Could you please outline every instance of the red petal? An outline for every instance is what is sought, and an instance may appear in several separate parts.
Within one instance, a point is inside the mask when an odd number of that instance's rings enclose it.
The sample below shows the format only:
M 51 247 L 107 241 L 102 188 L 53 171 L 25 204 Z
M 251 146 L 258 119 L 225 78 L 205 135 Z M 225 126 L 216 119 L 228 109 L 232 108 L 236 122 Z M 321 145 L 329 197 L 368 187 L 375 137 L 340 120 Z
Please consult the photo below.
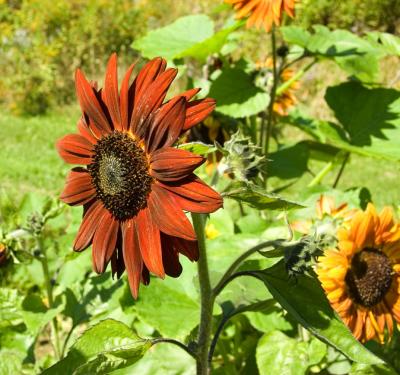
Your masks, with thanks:
M 87 248 L 91 244 L 93 236 L 99 224 L 99 217 L 105 209 L 100 201 L 95 201 L 87 210 L 84 214 L 84 216 L 73 245 L 74 251 L 81 251 Z
M 170 239 L 171 237 L 161 233 L 162 249 L 163 263 L 166 274 L 172 277 L 178 277 L 182 271 L 182 267 L 179 261 L 179 255 L 174 247 L 172 242 Z
M 125 266 L 127 271 L 129 283 L 132 295 L 135 299 L 138 297 L 138 293 L 143 267 L 143 263 L 137 238 L 136 228 L 134 220 L 130 220 L 122 223 L 123 249 L 123 253 Z
M 161 106 L 164 100 L 169 87 L 176 76 L 177 70 L 171 68 L 160 74 L 155 81 L 151 83 L 143 94 L 142 94 L 133 110 L 133 112 L 130 124 L 130 128 L 134 134 L 137 134 L 140 138 L 145 135 L 147 127 L 147 120 L 151 113 Z
M 186 114 L 186 118 L 185 123 L 183 127 L 183 132 L 189 129 L 204 120 L 215 108 L 216 103 L 214 99 L 208 98 L 197 100 L 188 103 Z
M 168 236 L 163 234 L 163 235 L 168 237 L 173 246 L 176 251 L 184 255 L 190 259 L 192 261 L 197 261 L 199 258 L 199 252 L 198 245 L 197 241 L 189 241 L 178 237 Z
M 93 87 L 89 83 L 83 74 L 78 68 L 75 75 L 76 90 L 78 98 L 82 111 L 87 114 L 89 118 L 93 120 L 93 124 L 96 130 L 96 136 L 101 136 L 101 134 L 106 134 L 111 132 L 111 128 L 106 116 L 103 111 Z
M 196 176 L 193 175 L 183 181 L 165 183 L 159 182 L 159 185 L 168 190 L 173 196 L 181 208 L 186 211 L 198 213 L 210 213 L 215 211 L 222 207 L 223 203 L 222 196 L 214 190 Z
M 117 62 L 117 57 L 116 53 L 113 53 L 110 58 L 107 67 L 104 88 L 104 100 L 106 104 L 113 123 L 114 129 L 121 131 L 122 129 L 122 123 L 120 109 L 119 104 L 118 85 Z
M 189 101 L 202 89 L 198 88 L 192 88 L 194 89 L 190 89 L 180 94 L 180 96 L 184 96 L 187 100 L 188 101 Z
M 189 240 L 196 240 L 196 235 L 192 226 L 192 225 L 177 203 L 168 191 L 156 184 L 153 184 L 151 192 L 148 199 L 148 206 L 153 220 L 161 231 L 169 235 L 183 238 Z
M 151 152 L 162 147 L 171 146 L 177 139 L 181 133 L 181 132 L 185 119 L 186 99 L 183 97 L 177 97 L 165 104 L 154 113 L 154 118 L 151 122 L 151 126 L 147 144 L 149 144 L 148 151 Z
M 82 205 L 87 203 L 92 200 L 95 196 L 96 190 L 92 184 L 92 180 L 89 174 L 86 169 L 80 168 L 79 167 L 71 170 L 68 175 L 65 187 L 61 194 L 60 199 L 64 202 L 70 205 Z
M 78 122 L 77 126 L 79 133 L 89 141 L 93 145 L 97 143 L 97 140 L 86 123 L 83 116 L 82 116 Z
M 185 150 L 168 147 L 157 150 L 151 154 L 151 169 L 150 171 L 151 175 L 157 179 L 164 181 L 175 181 L 186 177 L 194 171 L 199 166 L 204 163 L 205 159 L 201 156 L 197 155 Z
M 92 153 L 93 145 L 84 137 L 78 134 L 68 134 L 62 138 L 56 143 L 56 147 L 62 159 L 68 163 L 75 164 L 82 164 L 84 165 L 92 163 Z
M 95 272 L 99 273 L 103 273 L 115 250 L 116 250 L 116 246 L 119 228 L 119 221 L 115 219 L 112 215 L 108 210 L 104 210 L 102 216 L 98 217 L 99 225 L 94 235 L 92 247 L 92 255 L 93 265 Z
M 120 96 L 120 104 L 121 116 L 122 126 L 123 130 L 128 130 L 129 120 L 130 109 L 129 108 L 129 83 L 130 77 L 134 68 L 134 64 L 132 64 L 128 69 L 125 75 L 121 85 Z
M 136 221 L 136 230 L 138 237 L 138 241 L 140 248 L 140 252 L 144 262 L 148 270 L 158 276 L 164 278 L 165 274 L 162 261 L 161 243 L 159 230 L 155 224 L 147 208 L 144 208 L 138 213 Z
M 136 106 L 142 94 L 142 93 L 146 92 L 148 87 L 161 73 L 165 71 L 166 63 L 164 59 L 158 57 L 153 59 L 146 64 L 143 67 L 138 74 L 133 86 L 134 92 L 133 97 L 134 95 L 134 108 Z
M 120 278 L 125 270 L 125 266 L 123 257 L 123 253 L 121 248 L 122 244 L 119 244 L 117 240 L 117 248 L 115 252 L 113 254 L 111 258 L 112 278 L 116 273 L 118 279 Z

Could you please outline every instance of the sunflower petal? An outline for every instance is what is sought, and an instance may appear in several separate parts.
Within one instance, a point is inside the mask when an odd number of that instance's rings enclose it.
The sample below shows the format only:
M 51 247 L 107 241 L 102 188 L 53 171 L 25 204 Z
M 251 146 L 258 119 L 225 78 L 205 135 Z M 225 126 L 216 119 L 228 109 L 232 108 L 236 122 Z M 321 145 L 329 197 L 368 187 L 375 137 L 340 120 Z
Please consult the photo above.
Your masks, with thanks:
M 123 253 L 124 261 L 127 272 L 130 287 L 132 294 L 135 299 L 138 297 L 138 293 L 143 267 L 143 261 L 141 255 L 137 237 L 136 228 L 134 220 L 128 220 L 122 224 L 123 248 Z
M 120 94 L 120 103 L 121 121 L 122 129 L 124 130 L 128 130 L 129 122 L 129 117 L 131 113 L 132 108 L 129 108 L 130 103 L 129 102 L 129 82 L 132 72 L 134 68 L 135 64 L 132 64 L 128 69 L 124 77 L 121 85 Z
M 56 147 L 62 159 L 66 162 L 72 164 L 79 164 L 86 165 L 92 163 L 93 146 L 86 138 L 78 134 L 68 134 L 62 138 L 56 143 Z
M 157 150 L 151 154 L 151 161 L 150 159 L 151 167 L 150 174 L 157 179 L 164 181 L 174 181 L 182 179 L 192 174 L 195 169 L 204 163 L 205 159 L 202 157 L 185 150 L 168 147 Z
M 163 269 L 162 254 L 160 232 L 151 216 L 148 208 L 143 208 L 138 214 L 135 222 L 136 226 L 136 232 L 138 236 L 138 241 L 140 248 L 140 252 L 144 262 L 148 270 L 159 277 L 164 278 L 165 274 L 164 267 Z
M 83 168 L 78 167 L 73 169 L 69 172 L 64 190 L 61 194 L 60 199 L 64 202 L 70 205 L 82 205 L 87 203 L 92 200 L 95 196 L 96 191 L 92 183 L 92 179 L 87 170 Z
M 107 66 L 104 87 L 104 100 L 107 106 L 110 115 L 112 120 L 114 129 L 120 131 L 122 130 L 122 124 L 120 108 L 119 104 L 120 102 L 118 92 L 118 85 L 117 62 L 117 57 L 116 53 L 113 53 L 110 58 Z
M 173 197 L 164 189 L 156 184 L 153 184 L 151 192 L 148 199 L 148 207 L 154 222 L 162 232 L 172 236 L 183 238 L 187 240 L 196 240 L 196 235 L 190 221 L 179 207 Z
M 185 131 L 189 129 L 202 121 L 211 114 L 211 112 L 215 109 L 216 103 L 214 99 L 208 98 L 197 100 L 188 103 L 187 107 L 185 123 L 181 131 Z

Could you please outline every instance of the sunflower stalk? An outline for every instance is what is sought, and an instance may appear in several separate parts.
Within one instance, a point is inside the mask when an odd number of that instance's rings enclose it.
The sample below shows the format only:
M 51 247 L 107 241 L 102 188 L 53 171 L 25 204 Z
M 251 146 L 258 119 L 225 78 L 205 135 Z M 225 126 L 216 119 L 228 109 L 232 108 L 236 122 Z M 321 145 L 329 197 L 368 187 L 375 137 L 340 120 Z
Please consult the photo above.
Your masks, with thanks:
M 197 237 L 199 249 L 198 274 L 200 287 L 201 308 L 199 332 L 198 337 L 198 342 L 197 375 L 208 375 L 210 372 L 208 357 L 209 348 L 211 341 L 212 318 L 214 299 L 211 286 L 206 252 L 205 235 L 205 217 L 204 215 L 192 213 L 193 224 Z

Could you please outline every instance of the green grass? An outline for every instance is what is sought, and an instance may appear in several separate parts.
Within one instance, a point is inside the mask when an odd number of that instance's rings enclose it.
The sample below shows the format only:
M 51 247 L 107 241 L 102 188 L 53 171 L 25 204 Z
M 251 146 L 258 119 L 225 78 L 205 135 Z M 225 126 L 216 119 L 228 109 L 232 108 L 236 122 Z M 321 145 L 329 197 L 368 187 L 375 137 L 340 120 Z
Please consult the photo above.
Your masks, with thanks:
M 22 197 L 23 193 L 32 192 L 54 196 L 58 195 L 63 187 L 66 175 L 70 167 L 60 159 L 55 148 L 55 143 L 61 136 L 76 131 L 76 123 L 79 117 L 79 112 L 77 106 L 44 116 L 27 118 L 18 117 L 8 114 L 0 114 L 0 137 L 1 141 L 0 164 L 0 189 L 13 197 Z M 370 190 L 373 200 L 379 207 L 390 204 L 396 206 L 400 203 L 400 190 L 397 183 L 400 179 L 400 163 L 391 162 L 384 160 L 352 155 L 337 188 L 344 189 L 363 186 Z M 302 177 L 300 181 L 281 194 L 295 199 L 298 194 L 313 178 L 307 174 Z M 340 167 L 338 166 L 323 179 L 324 184 L 331 186 Z M 311 166 L 314 173 L 318 173 L 323 164 L 319 163 Z
M 69 166 L 61 160 L 55 148 L 55 142 L 64 135 L 75 131 L 79 113 L 77 108 L 72 108 L 64 111 L 43 116 L 24 118 L 2 113 L 0 117 L 0 189 L 14 196 L 21 196 L 27 192 L 36 192 L 54 195 L 61 191 Z

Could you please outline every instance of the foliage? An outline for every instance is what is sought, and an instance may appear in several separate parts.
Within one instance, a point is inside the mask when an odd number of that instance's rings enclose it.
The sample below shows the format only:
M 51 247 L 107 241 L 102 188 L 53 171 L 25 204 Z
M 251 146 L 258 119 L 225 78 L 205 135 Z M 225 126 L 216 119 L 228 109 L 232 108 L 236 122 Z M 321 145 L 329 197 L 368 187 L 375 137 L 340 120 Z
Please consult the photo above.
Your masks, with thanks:
M 5 52 L 0 68 L 5 79 L 0 86 L 2 100 L 14 105 L 19 112 L 38 113 L 59 102 L 67 102 L 71 99 L 73 70 L 79 65 L 95 78 L 111 50 L 123 51 L 127 63 L 137 52 L 147 59 L 161 54 L 181 70 L 187 89 L 201 86 L 200 97 L 211 96 L 217 100 L 215 113 L 201 125 L 207 131 L 201 138 L 192 133 L 188 144 L 183 140 L 177 147 L 205 156 L 208 161 L 196 172 L 224 196 L 224 208 L 206 217 L 193 215 L 200 244 L 206 248 L 208 270 L 180 258 L 184 270 L 180 278 L 152 279 L 150 285 L 141 288 L 138 300 L 132 299 L 126 278 L 112 280 L 110 271 L 101 276 L 91 273 L 90 250 L 73 254 L 71 246 L 80 221 L 81 210 L 63 207 L 56 198 L 67 168 L 56 159 L 52 150 L 55 139 L 73 128 L 78 117 L 76 110 L 23 120 L 8 114 L 0 115 L 2 145 L 0 215 L 0 373 L 139 374 L 191 374 L 205 349 L 214 374 L 324 373 L 329 374 L 394 374 L 399 370 L 397 329 L 390 343 L 359 343 L 332 309 L 313 270 L 326 246 L 334 246 L 337 220 L 324 214 L 316 219 L 315 204 L 322 194 L 331 195 L 351 208 L 364 208 L 371 198 L 383 202 L 387 196 L 376 197 L 377 185 L 387 191 L 382 167 L 399 170 L 400 91 L 382 79 L 382 67 L 386 60 L 400 57 L 400 38 L 377 30 L 383 20 L 369 21 L 367 5 L 342 4 L 324 20 L 324 13 L 333 6 L 331 1 L 318 2 L 317 13 L 312 9 L 313 0 L 303 2 L 295 25 L 276 29 L 271 40 L 272 62 L 253 62 L 241 44 L 248 33 L 243 23 L 225 19 L 227 7 L 215 7 L 207 14 L 186 15 L 143 35 L 144 25 L 137 20 L 145 9 L 127 1 L 49 2 L 30 1 L 0 2 L 1 50 Z M 334 82 L 321 78 L 324 94 L 320 104 L 326 112 L 308 108 L 307 98 L 298 104 L 294 101 L 285 116 L 274 110 L 274 104 L 300 80 L 300 87 L 308 86 L 307 73 L 333 66 L 340 73 Z M 344 28 L 359 13 L 375 31 L 359 35 Z M 206 314 L 211 330 L 210 347 L 201 347 L 199 338 Z M 343 174 L 347 174 L 353 159 L 364 168 L 351 169 L 351 189 L 337 189 Z M 204 274 L 210 277 L 210 310 L 204 315 Z M 309 225 L 308 235 L 301 237 L 295 224 Z M 315 17 L 329 26 L 339 24 L 343 29 L 314 24 Z M 377 1 L 364 2 L 386 14 Z M 367 179 L 366 187 L 359 183 L 361 174 Z M 289 79 L 279 78 L 293 68 Z M 344 17 L 338 19 L 337 12 L 346 10 Z M 365 171 L 365 164 L 379 166 Z M 46 5 L 47 12 L 36 11 Z M 333 185 L 327 178 L 333 175 Z

